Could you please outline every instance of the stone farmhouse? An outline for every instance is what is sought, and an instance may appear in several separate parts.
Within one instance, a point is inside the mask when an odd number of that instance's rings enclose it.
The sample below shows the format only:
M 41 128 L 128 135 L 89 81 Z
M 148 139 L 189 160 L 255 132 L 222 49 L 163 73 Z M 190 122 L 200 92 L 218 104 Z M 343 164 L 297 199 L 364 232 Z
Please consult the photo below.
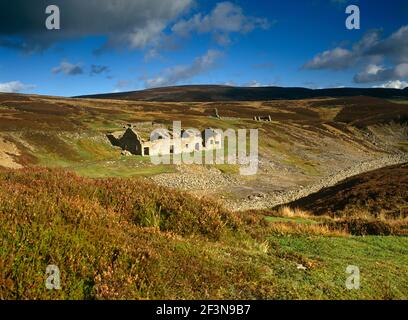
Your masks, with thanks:
M 122 131 L 109 134 L 107 136 L 113 146 L 118 146 L 124 150 L 129 152 L 134 155 L 148 156 L 186 153 L 191 153 L 197 151 L 210 150 L 214 150 L 222 148 L 222 133 L 219 132 L 211 128 L 206 129 L 201 132 L 192 129 L 188 130 L 182 130 L 180 135 L 174 135 L 174 133 L 164 128 L 156 130 L 152 136 L 148 137 L 143 137 L 136 129 L 129 125 L 125 132 Z

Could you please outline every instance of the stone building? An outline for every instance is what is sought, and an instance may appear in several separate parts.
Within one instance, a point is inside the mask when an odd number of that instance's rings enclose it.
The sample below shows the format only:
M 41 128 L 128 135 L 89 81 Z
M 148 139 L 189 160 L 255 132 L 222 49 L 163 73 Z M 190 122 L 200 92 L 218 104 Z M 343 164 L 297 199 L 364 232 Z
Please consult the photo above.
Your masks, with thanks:
M 265 121 L 270 122 L 272 121 L 272 117 L 269 115 L 267 116 L 254 116 L 253 119 L 255 121 Z
M 107 136 L 113 146 L 118 146 L 134 155 L 139 155 L 143 156 L 187 153 L 191 153 L 196 151 L 220 149 L 222 146 L 222 133 L 210 128 L 205 129 L 201 132 L 193 129 L 186 130 L 182 130 L 180 135 L 174 135 L 174 133 L 166 129 L 156 129 L 150 137 L 143 137 L 132 127 L 130 126 L 124 131 L 112 133 Z

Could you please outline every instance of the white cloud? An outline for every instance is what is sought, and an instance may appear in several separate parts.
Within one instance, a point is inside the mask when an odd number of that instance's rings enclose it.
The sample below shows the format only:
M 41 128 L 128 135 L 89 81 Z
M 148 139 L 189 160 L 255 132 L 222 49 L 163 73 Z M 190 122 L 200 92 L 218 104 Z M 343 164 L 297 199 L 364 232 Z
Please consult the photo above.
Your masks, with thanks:
M 180 36 L 189 36 L 192 32 L 203 33 L 212 33 L 217 42 L 222 45 L 230 44 L 229 33 L 247 33 L 252 31 L 257 28 L 266 29 L 270 27 L 270 24 L 266 18 L 262 18 L 246 16 L 243 11 L 242 8 L 230 2 L 219 2 L 216 6 L 207 16 L 199 13 L 187 20 L 181 20 L 172 27 L 173 32 Z
M 55 74 L 63 73 L 66 75 L 70 75 L 74 76 L 75 75 L 79 75 L 84 73 L 84 71 L 80 64 L 73 64 L 66 61 L 62 61 L 59 66 L 52 69 L 52 73 Z
M 127 41 L 129 44 L 130 48 L 135 49 L 143 49 L 150 45 L 157 45 L 159 42 L 162 35 L 163 30 L 165 29 L 166 25 L 163 21 L 149 21 L 145 27 L 146 28 L 140 29 L 136 28 L 135 30 L 127 35 Z
M 393 81 L 389 81 L 379 86 L 373 86 L 376 88 L 381 88 L 398 89 L 403 89 L 408 87 L 408 82 L 404 81 L 396 80 L 391 80 Z
M 354 54 L 352 51 L 338 47 L 332 50 L 328 50 L 322 53 L 317 55 L 310 61 L 305 64 L 303 68 L 310 69 L 324 69 L 341 70 L 350 67 L 354 62 Z
M 63 27 L 57 32 L 50 33 L 44 26 L 45 14 L 36 1 L 18 0 L 13 0 L 14 10 L 10 10 L 8 1 L 0 1 L 0 12 L 8 12 L 0 21 L 0 45 L 29 52 L 42 50 L 59 41 L 74 38 L 80 38 L 86 36 L 105 36 L 109 41 L 97 52 L 110 47 L 140 49 L 156 42 L 161 32 L 183 14 L 185 14 L 194 2 L 194 0 L 89 0 L 53 0 L 52 4 L 58 5 L 61 11 Z M 9 38 L 16 36 L 15 40 Z
M 408 77 L 408 63 L 403 63 L 394 67 L 386 68 L 382 66 L 375 65 L 368 65 L 365 70 L 359 73 L 353 78 L 356 83 L 367 83 L 374 82 L 391 80 L 398 79 L 403 79 Z
M 306 63 L 303 67 L 306 69 L 321 69 L 340 70 L 347 69 L 355 65 L 363 57 L 373 60 L 378 60 L 379 54 L 373 52 L 369 54 L 368 53 L 374 46 L 378 44 L 380 35 L 378 30 L 373 30 L 364 35 L 362 39 L 354 44 L 351 49 L 346 49 L 341 47 L 337 47 L 331 50 L 327 50 L 318 54 L 311 60 Z
M 225 82 L 221 85 L 228 86 L 236 86 L 236 83 L 233 81 L 227 81 Z
M 98 75 L 104 73 L 109 73 L 110 70 L 108 66 L 102 65 L 93 65 L 95 64 L 91 65 L 91 69 L 90 73 L 91 77 L 93 75 Z
M 395 73 L 397 77 L 403 78 L 408 76 L 408 63 L 404 63 L 397 65 L 394 70 Z
M 383 55 L 388 57 L 393 60 L 397 64 L 404 63 L 408 63 L 408 25 L 402 27 L 391 35 L 390 37 L 382 41 L 380 41 L 368 49 L 368 53 L 371 54 Z
M 240 87 L 250 87 L 255 88 L 266 87 L 270 87 L 277 86 L 277 82 L 265 83 L 263 83 L 257 80 L 253 80 L 251 81 L 237 84 L 235 81 L 228 81 L 223 83 L 223 85 L 227 86 Z
M 22 82 L 18 81 L 11 81 L 13 82 L 0 83 L 0 92 L 7 93 L 15 93 L 24 91 L 28 91 L 33 89 L 37 86 L 33 85 L 23 84 Z
M 359 41 L 354 44 L 351 49 L 347 49 L 340 47 L 318 54 L 304 65 L 304 69 L 318 69 L 341 70 L 347 69 L 361 64 L 366 65 L 365 70 L 355 75 L 354 80 L 357 83 L 363 83 L 392 80 L 396 79 L 401 80 L 408 76 L 408 25 L 401 27 L 387 38 L 381 40 L 380 31 L 374 30 L 368 33 Z M 386 68 L 378 64 L 385 61 L 393 62 L 391 66 Z
M 261 87 L 266 87 L 275 86 L 275 84 L 273 83 L 265 84 L 260 82 L 256 80 L 254 80 L 250 81 L 250 82 L 243 85 L 245 87 L 250 87 L 254 88 Z
M 255 80 L 252 81 L 246 85 L 249 87 L 262 87 L 263 85 L 259 82 Z
M 209 70 L 215 66 L 217 59 L 221 58 L 222 52 L 215 50 L 208 50 L 206 54 L 197 58 L 189 65 L 181 65 L 166 69 L 157 76 L 153 78 L 145 80 L 145 84 L 147 88 L 169 86 L 174 85 L 178 83 L 192 78 Z

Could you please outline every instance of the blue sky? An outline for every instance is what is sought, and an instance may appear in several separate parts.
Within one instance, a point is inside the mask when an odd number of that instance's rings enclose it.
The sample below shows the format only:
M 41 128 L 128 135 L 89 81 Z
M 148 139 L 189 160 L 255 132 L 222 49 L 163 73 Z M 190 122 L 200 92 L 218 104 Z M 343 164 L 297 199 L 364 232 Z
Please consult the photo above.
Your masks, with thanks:
M 361 0 L 357 1 L 337 0 L 236 1 L 162 0 L 120 0 L 116 2 L 107 0 L 71 1 L 57 0 L 51 2 L 59 6 L 61 15 L 61 30 L 46 30 L 45 26 L 47 1 L 3 0 L 0 6 L 0 73 L 0 91 L 30 93 L 65 96 L 136 90 L 161 86 L 191 84 L 224 84 L 240 86 L 297 86 L 317 88 L 349 86 L 358 87 L 382 87 L 402 88 L 408 85 L 408 0 Z M 351 4 L 359 5 L 361 15 L 361 30 L 347 30 L 345 8 Z

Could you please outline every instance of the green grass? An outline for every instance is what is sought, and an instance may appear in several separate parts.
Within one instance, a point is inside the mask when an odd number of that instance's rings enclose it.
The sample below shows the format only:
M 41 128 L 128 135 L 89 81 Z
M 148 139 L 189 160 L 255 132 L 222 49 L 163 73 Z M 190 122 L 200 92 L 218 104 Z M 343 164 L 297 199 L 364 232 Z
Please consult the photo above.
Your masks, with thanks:
M 10 110 L 14 109 L 14 108 L 6 106 L 7 105 L 0 105 L 0 109 L 5 109 Z
M 315 220 L 307 218 L 294 218 L 278 217 L 274 217 L 270 216 L 272 217 L 268 217 L 264 218 L 269 222 L 274 223 L 281 223 L 279 222 L 289 223 L 308 224 L 318 224 L 319 222 Z
M 312 176 L 319 175 L 319 171 L 316 168 L 315 164 L 309 161 L 307 161 L 293 154 L 289 156 L 291 157 L 284 160 L 283 159 L 283 163 L 295 167 L 299 169 L 305 174 L 309 176 Z
M 54 168 L 60 167 L 71 170 L 83 176 L 95 178 L 114 177 L 150 176 L 165 173 L 172 173 L 176 171 L 174 165 L 151 165 L 149 157 L 135 156 L 124 157 L 120 153 L 120 149 L 113 147 L 98 134 L 90 132 L 82 132 L 79 138 L 68 133 L 56 134 L 39 131 L 30 131 L 25 134 L 25 137 L 31 145 L 35 147 L 33 154 L 37 159 L 37 165 Z M 223 164 L 225 165 L 213 165 L 226 174 L 235 174 L 239 172 L 238 165 Z M 204 163 L 205 152 L 201 152 L 202 162 Z M 216 150 L 207 152 L 212 152 L 215 160 Z
M 2 242 L 0 249 L 0 299 L 408 299 L 408 237 L 357 236 L 337 236 L 303 218 L 286 219 L 268 218 L 255 213 L 235 214 L 227 211 L 211 201 L 201 200 L 180 192 L 166 190 L 140 179 L 87 179 L 59 170 L 27 169 L 20 171 L 0 170 L 0 235 Z M 45 267 L 50 264 L 60 267 L 62 289 L 57 291 L 45 290 Z M 361 274 L 361 289 L 349 291 L 345 286 L 347 265 L 359 266 Z M 290 229 L 278 229 L 284 223 Z M 306 270 L 297 269 L 300 263 Z
M 123 129 L 123 125 L 128 122 L 131 122 L 131 115 L 124 113 L 123 114 L 117 115 L 112 116 L 109 118 L 102 116 L 93 117 L 89 117 L 83 121 L 87 127 L 90 131 L 99 132 L 105 133 L 115 131 L 119 131 Z
M 38 161 L 38 165 L 46 167 L 55 168 L 65 168 L 69 167 L 72 163 L 72 162 L 65 159 L 63 159 L 55 155 L 49 154 L 46 155 L 42 154 L 36 154 L 36 157 Z
M 331 298 L 338 299 L 350 298 L 355 299 L 408 299 L 408 281 L 401 279 L 401 275 L 406 275 L 408 271 L 408 237 L 385 237 L 377 236 L 355 237 L 300 236 L 271 236 L 270 241 L 278 247 L 281 255 L 294 255 L 304 260 L 314 262 L 316 266 L 305 272 L 298 274 L 296 278 L 300 289 L 299 293 L 301 298 L 324 298 L 329 291 Z M 359 267 L 361 275 L 361 288 L 357 290 L 346 290 L 345 283 L 347 276 L 346 269 L 348 265 L 354 265 Z M 281 281 L 293 281 L 292 275 L 285 271 L 281 276 Z
M 37 160 L 36 165 L 54 168 L 63 168 L 71 170 L 82 176 L 95 178 L 114 177 L 150 176 L 163 173 L 172 173 L 176 170 L 173 165 L 151 165 L 149 157 L 133 156 L 122 156 L 120 149 L 113 147 L 99 135 L 91 132 L 82 132 L 79 138 L 69 133 L 62 133 L 58 135 L 40 131 L 30 131 L 25 133 L 24 137 L 34 148 L 33 155 Z
M 120 152 L 116 149 L 115 149 L 110 145 L 106 143 L 102 143 L 101 141 L 96 141 L 90 138 L 81 138 L 76 141 L 76 149 L 81 158 L 85 160 L 103 160 L 116 159 L 120 157 Z
M 138 165 L 132 166 L 130 161 L 125 160 L 123 161 L 117 161 L 108 163 L 104 162 L 96 163 L 88 163 L 81 165 L 72 166 L 68 168 L 74 171 L 80 175 L 85 177 L 98 178 L 117 177 L 128 178 L 134 176 L 150 176 L 165 173 L 172 173 L 176 171 L 173 165 L 160 165 L 142 166 Z
M 298 156 L 289 143 L 285 142 L 278 142 L 277 140 L 268 138 L 260 139 L 260 147 L 261 151 L 267 154 L 276 154 L 280 156 L 284 155 L 285 157 L 281 162 L 289 166 L 294 167 L 300 170 L 305 174 L 311 176 L 315 176 L 319 175 L 319 172 L 317 164 L 306 160 Z
M 222 172 L 222 173 L 226 174 L 235 175 L 239 174 L 240 170 L 240 166 L 239 165 L 229 164 L 222 164 L 218 165 L 215 165 L 213 166 Z

